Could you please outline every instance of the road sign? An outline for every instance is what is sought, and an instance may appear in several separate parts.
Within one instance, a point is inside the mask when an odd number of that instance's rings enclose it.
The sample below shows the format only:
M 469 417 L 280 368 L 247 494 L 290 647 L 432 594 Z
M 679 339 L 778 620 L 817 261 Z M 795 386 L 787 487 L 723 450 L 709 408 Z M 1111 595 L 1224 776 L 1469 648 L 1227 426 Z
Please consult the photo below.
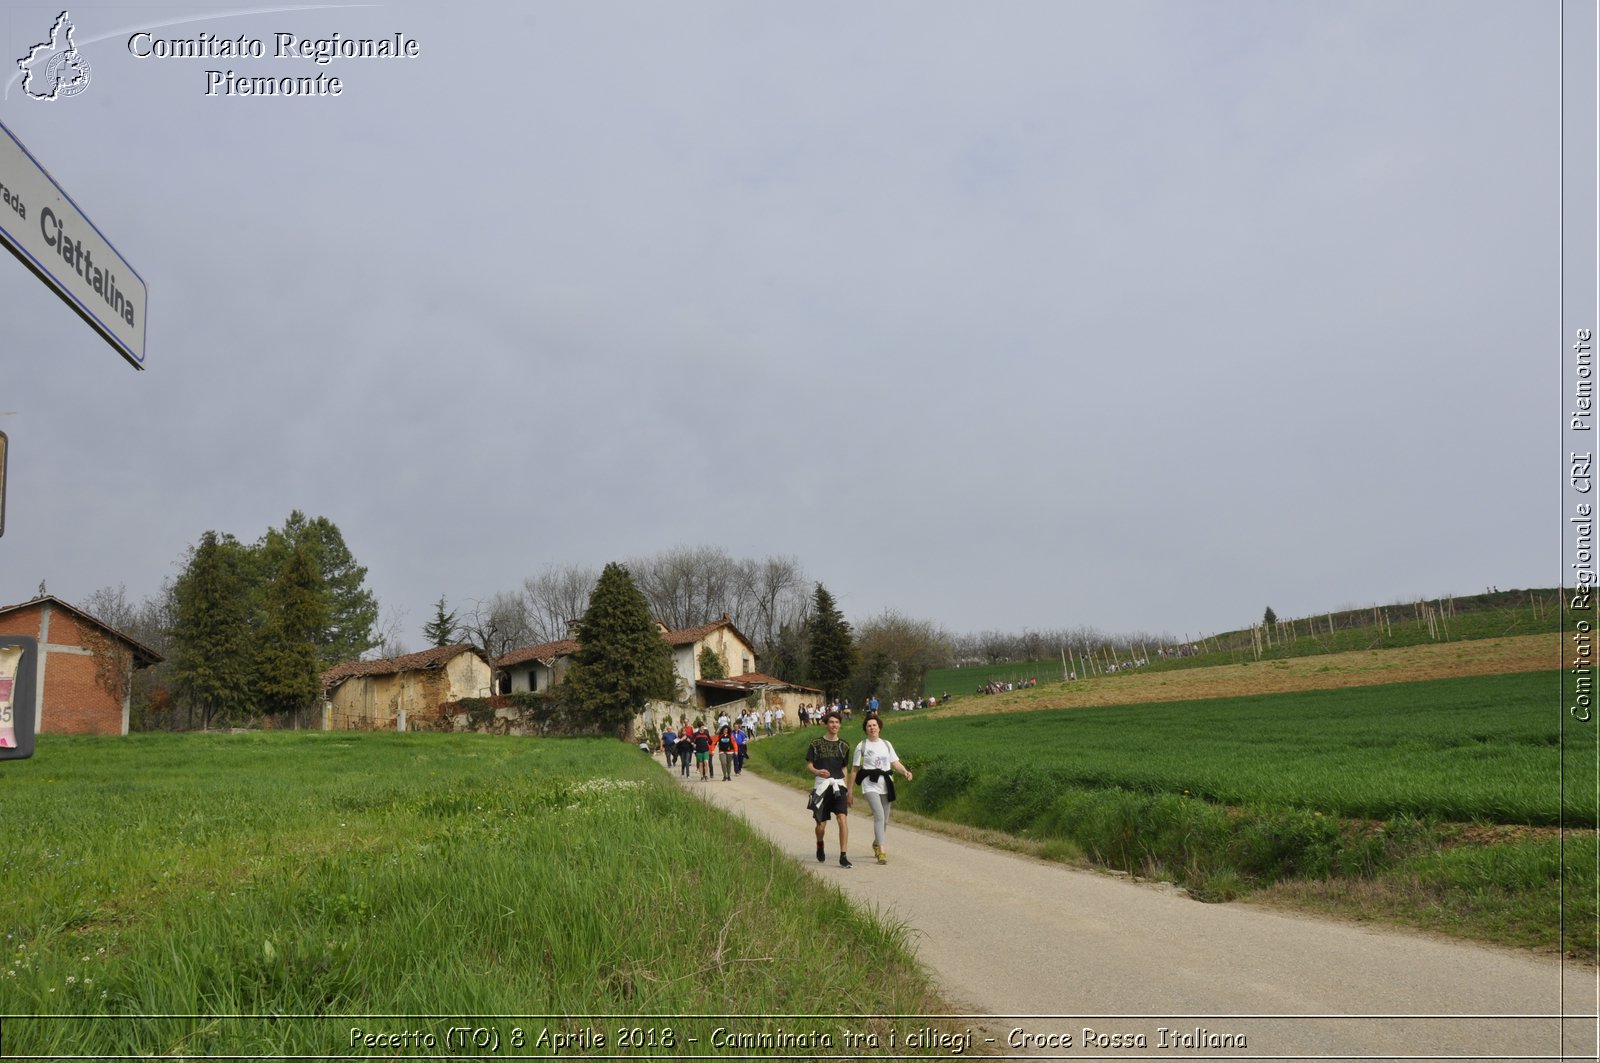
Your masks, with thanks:
M 0 760 L 25 759 L 33 755 L 35 744 L 34 718 L 36 709 L 35 684 L 36 673 L 37 639 L 27 636 L 0 636 Z
M 0 242 L 73 308 L 137 369 L 144 368 L 147 289 L 143 280 L 12 133 L 0 123 Z

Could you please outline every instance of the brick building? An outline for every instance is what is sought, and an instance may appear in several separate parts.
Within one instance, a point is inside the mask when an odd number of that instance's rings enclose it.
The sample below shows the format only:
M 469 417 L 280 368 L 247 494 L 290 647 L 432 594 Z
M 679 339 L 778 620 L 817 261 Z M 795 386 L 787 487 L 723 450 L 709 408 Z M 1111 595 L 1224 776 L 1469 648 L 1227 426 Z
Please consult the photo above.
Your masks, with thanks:
M 34 716 L 36 733 L 128 734 L 131 680 L 134 669 L 162 662 L 162 655 L 85 612 L 53 596 L 44 595 L 16 605 L 0 607 L 0 635 L 34 636 L 40 648 L 35 660 L 35 695 Z M 26 706 L 16 706 L 17 711 L 28 711 Z

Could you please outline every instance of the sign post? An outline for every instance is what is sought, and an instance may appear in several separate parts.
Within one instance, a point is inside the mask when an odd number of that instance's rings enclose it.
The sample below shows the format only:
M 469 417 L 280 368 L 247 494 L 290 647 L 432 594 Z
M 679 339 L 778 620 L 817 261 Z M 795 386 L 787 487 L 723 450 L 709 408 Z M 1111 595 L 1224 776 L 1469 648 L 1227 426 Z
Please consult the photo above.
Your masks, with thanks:
M 4 125 L 0 123 L 0 242 L 87 322 L 136 369 L 144 369 L 147 287 L 141 278 L 51 176 Z

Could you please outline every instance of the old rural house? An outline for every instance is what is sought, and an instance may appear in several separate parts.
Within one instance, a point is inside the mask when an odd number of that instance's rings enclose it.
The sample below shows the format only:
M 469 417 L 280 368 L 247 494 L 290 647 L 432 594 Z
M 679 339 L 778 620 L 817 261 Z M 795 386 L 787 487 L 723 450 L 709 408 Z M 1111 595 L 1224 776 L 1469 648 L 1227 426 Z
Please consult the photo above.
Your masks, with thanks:
M 679 702 L 651 704 L 644 714 L 643 724 L 654 731 L 657 718 L 749 700 L 753 694 L 761 707 L 784 708 L 789 726 L 798 720 L 799 704 L 820 702 L 821 692 L 754 671 L 757 657 L 752 644 L 725 613 L 718 621 L 673 631 L 658 623 L 662 637 L 672 650 L 673 667 L 679 679 Z M 495 660 L 497 693 L 546 691 L 562 681 L 579 643 L 573 638 L 513 650 Z M 704 678 L 701 672 L 701 654 L 707 648 L 720 659 L 725 678 Z
M 497 677 L 496 692 L 502 693 L 547 691 L 564 678 L 572 656 L 580 646 L 575 639 L 565 639 L 513 650 L 493 661 Z
M 432 718 L 442 702 L 490 695 L 492 671 L 481 652 L 468 644 L 448 645 L 393 658 L 343 663 L 323 672 L 324 704 L 323 728 L 327 730 L 406 730 L 408 718 Z
M 38 640 L 34 679 L 35 705 L 15 707 L 16 711 L 33 711 L 36 733 L 58 733 L 127 735 L 129 729 L 130 691 L 133 670 L 162 662 L 161 654 L 78 608 L 49 594 L 25 602 L 0 608 L 0 635 L 30 636 Z

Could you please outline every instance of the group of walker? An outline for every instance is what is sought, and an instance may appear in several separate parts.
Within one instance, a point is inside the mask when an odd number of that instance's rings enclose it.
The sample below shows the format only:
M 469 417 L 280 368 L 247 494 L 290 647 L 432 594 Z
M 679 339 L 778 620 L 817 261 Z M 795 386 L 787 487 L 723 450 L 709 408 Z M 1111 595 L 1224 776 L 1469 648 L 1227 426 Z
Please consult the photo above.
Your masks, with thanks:
M 670 722 L 662 731 L 661 742 L 669 770 L 677 765 L 683 778 L 690 778 L 690 764 L 694 764 L 702 781 L 709 781 L 716 776 L 711 757 L 715 753 L 723 782 L 740 773 L 747 757 L 748 743 L 753 727 L 747 720 L 731 721 L 724 716 L 714 733 L 698 718 L 692 725 L 685 720 L 676 730 Z
M 822 716 L 825 735 L 810 742 L 805 763 L 814 780 L 809 806 L 815 823 L 817 861 L 826 862 L 825 834 L 830 818 L 838 823 L 840 868 L 854 867 L 848 856 L 849 815 L 855 786 L 859 786 L 872 812 L 874 825 L 873 855 L 880 866 L 888 862 L 885 844 L 891 804 L 896 798 L 893 775 L 897 771 L 909 782 L 914 775 L 900 760 L 892 744 L 882 737 L 883 721 L 876 713 L 869 713 L 863 721 L 864 739 L 853 749 L 840 736 L 842 721 L 840 712 L 831 709 Z M 749 743 L 757 729 L 754 718 L 721 718 L 714 732 L 700 718 L 691 723 L 685 718 L 676 729 L 669 720 L 659 739 L 669 768 L 678 767 L 683 778 L 691 778 L 691 763 L 702 781 L 712 781 L 719 766 L 723 782 L 741 774 Z

